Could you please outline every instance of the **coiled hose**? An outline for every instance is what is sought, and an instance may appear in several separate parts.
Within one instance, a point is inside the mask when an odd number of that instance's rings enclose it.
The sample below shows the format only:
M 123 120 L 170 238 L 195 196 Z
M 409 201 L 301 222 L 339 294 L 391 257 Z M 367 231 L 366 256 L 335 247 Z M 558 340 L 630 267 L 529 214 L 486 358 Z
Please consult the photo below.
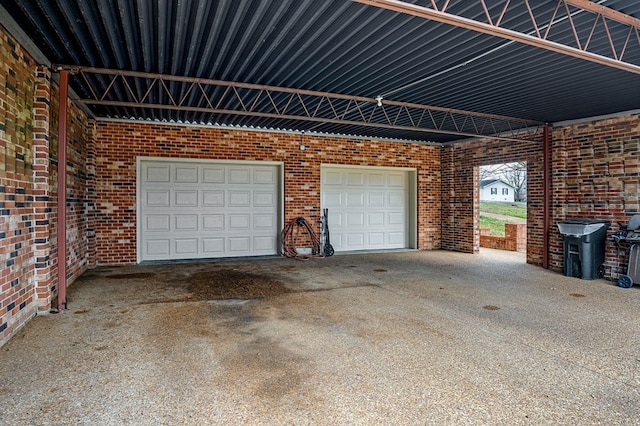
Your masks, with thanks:
M 289 222 L 284 228 L 281 234 L 282 240 L 282 255 L 287 257 L 305 260 L 312 258 L 320 258 L 324 257 L 321 250 L 320 241 L 318 237 L 307 220 L 302 217 L 297 217 Z M 301 244 L 307 245 L 311 243 L 312 254 L 299 253 L 296 249 Z

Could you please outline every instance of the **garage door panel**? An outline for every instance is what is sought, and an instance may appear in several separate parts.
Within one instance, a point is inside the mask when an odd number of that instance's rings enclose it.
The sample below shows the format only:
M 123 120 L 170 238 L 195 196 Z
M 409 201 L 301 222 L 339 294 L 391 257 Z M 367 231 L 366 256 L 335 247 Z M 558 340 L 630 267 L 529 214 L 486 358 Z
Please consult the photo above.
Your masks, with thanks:
M 347 180 L 347 185 L 354 186 L 360 186 L 364 185 L 365 178 L 364 173 L 358 172 L 348 172 L 346 182 Z
M 348 233 L 350 234 L 346 234 L 346 245 L 348 249 L 353 250 L 364 248 L 364 242 L 365 238 L 364 233 Z
M 234 207 L 250 207 L 250 191 L 229 191 L 229 206 Z
M 216 190 L 201 190 L 202 198 L 202 207 L 225 207 L 225 195 L 224 191 Z
M 170 199 L 171 195 L 169 190 L 154 190 L 146 192 L 145 201 L 145 205 L 151 207 L 170 207 Z
M 251 184 L 251 169 L 248 167 L 233 167 L 229 169 L 229 183 L 236 184 Z
M 148 215 L 143 222 L 146 231 L 153 232 L 166 232 L 170 231 L 170 215 Z
M 254 171 L 254 184 L 259 184 L 274 185 L 277 181 L 277 176 L 275 170 L 271 169 L 257 168 Z
M 187 238 L 183 239 L 174 239 L 175 254 L 180 255 L 188 255 L 190 257 L 198 253 L 198 238 Z
M 225 218 L 223 214 L 202 214 L 203 231 L 220 231 L 225 229 Z
M 154 160 L 141 160 L 138 180 L 140 187 L 140 260 L 160 260 L 277 254 L 280 197 L 278 188 L 279 176 L 279 166 L 272 165 L 219 163 L 212 161 Z
M 170 255 L 170 251 L 171 241 L 165 238 L 166 239 L 159 239 L 147 240 L 145 243 L 146 247 L 146 251 L 148 255 L 157 257 L 159 256 L 164 257 Z
M 229 253 L 245 253 L 250 251 L 251 245 L 251 238 L 247 236 L 245 237 L 231 237 L 228 239 L 229 249 Z
M 265 236 L 261 237 L 254 237 L 254 250 L 257 252 L 263 252 L 268 254 L 272 253 L 274 249 L 277 249 L 277 239 L 272 236 Z
M 385 196 L 384 192 L 370 192 L 367 196 L 368 200 L 367 204 L 368 206 L 373 208 L 380 207 L 384 207 L 385 205 Z
M 385 213 L 383 212 L 371 212 L 373 213 L 368 213 L 368 218 L 367 222 L 368 226 L 384 226 L 384 221 Z
M 195 190 L 178 190 L 174 192 L 174 207 L 198 207 L 198 192 Z
M 334 207 L 338 207 L 342 206 L 343 202 L 343 194 L 339 192 L 326 192 L 325 195 L 325 201 L 324 205 L 328 208 Z
M 162 183 L 166 183 L 170 182 L 171 170 L 170 165 L 159 165 L 151 166 L 153 165 L 148 165 L 143 168 L 143 175 L 145 178 L 146 182 L 152 183 L 157 182 Z
M 194 166 L 175 166 L 175 177 L 174 182 L 179 183 L 198 183 L 198 167 Z
M 327 170 L 329 171 L 323 172 L 322 185 L 325 186 L 338 186 L 342 185 L 342 176 L 343 176 L 342 172 L 337 171 L 333 171 Z
M 388 214 L 388 219 L 387 223 L 392 226 L 395 225 L 404 225 L 406 219 L 405 218 L 405 214 L 400 212 L 396 213 L 393 212 Z
M 226 171 L 225 167 L 203 166 L 202 169 L 202 183 L 210 183 L 221 184 L 225 183 L 225 179 Z
M 198 231 L 198 215 L 194 214 L 182 215 L 174 215 L 175 225 L 174 229 L 177 231 Z
M 405 186 L 405 174 L 395 173 L 389 173 L 388 178 L 388 186 L 394 188 L 404 188 Z
M 225 238 L 202 238 L 202 252 L 205 256 L 203 257 L 218 257 L 219 255 L 224 253 L 225 243 Z
M 229 225 L 229 229 L 234 231 L 241 230 L 249 230 L 251 225 L 250 214 L 234 214 L 229 216 L 228 215 Z
M 400 207 L 404 206 L 405 202 L 405 194 L 402 193 L 392 192 L 388 194 L 389 203 L 388 201 L 388 206 L 395 206 Z
M 404 247 L 405 239 L 405 234 L 402 232 L 389 232 L 388 235 L 388 244 L 400 247 Z
M 364 213 L 360 212 L 355 212 L 353 213 L 348 213 L 347 216 L 347 226 L 350 227 L 360 227 L 364 226 Z
M 331 234 L 331 242 L 336 251 L 408 247 L 408 228 L 409 216 L 408 197 L 409 185 L 409 171 L 375 168 L 359 168 L 355 170 L 348 167 L 340 167 L 322 166 L 322 208 L 329 208 L 329 226 Z
M 276 200 L 276 194 L 273 192 L 259 192 L 255 191 L 254 194 L 254 198 L 253 205 L 257 207 L 270 207 L 275 206 Z
M 385 242 L 384 239 L 384 233 L 382 232 L 378 232 L 376 233 L 369 233 L 368 236 L 368 244 L 369 246 L 378 247 L 383 247 Z
M 378 187 L 383 187 L 385 183 L 385 175 L 382 173 L 376 173 L 374 172 L 369 174 L 369 179 L 368 184 L 369 186 Z
M 365 195 L 363 192 L 349 191 L 351 192 L 347 192 L 346 202 L 346 206 L 349 207 L 363 207 L 364 205 L 364 199 Z
M 258 230 L 259 229 L 273 229 L 275 225 L 276 219 L 275 215 L 256 214 L 254 217 L 254 229 Z
M 330 210 L 328 222 L 330 229 L 332 228 L 336 228 L 337 229 L 342 227 L 345 222 L 346 224 L 345 214 L 340 214 L 339 212 L 335 211 L 331 212 L 331 210 Z

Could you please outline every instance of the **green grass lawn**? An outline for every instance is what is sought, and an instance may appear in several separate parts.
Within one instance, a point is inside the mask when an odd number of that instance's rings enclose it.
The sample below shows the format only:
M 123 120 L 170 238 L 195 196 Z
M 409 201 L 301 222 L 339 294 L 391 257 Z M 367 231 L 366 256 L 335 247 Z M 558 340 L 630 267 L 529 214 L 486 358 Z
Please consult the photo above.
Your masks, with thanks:
M 519 203 L 501 202 L 490 202 L 486 201 L 480 203 L 480 212 L 486 212 L 505 215 L 519 218 L 526 219 L 527 215 L 527 207 L 526 203 L 518 202 Z
M 480 217 L 479 224 L 480 228 L 490 228 L 491 232 L 490 235 L 505 237 L 505 231 L 504 226 L 508 221 L 491 217 L 483 216 L 482 213 L 485 212 L 504 215 L 524 219 L 527 217 L 526 203 L 491 202 L 480 202 Z
M 490 228 L 490 235 L 504 237 L 505 235 L 505 227 L 506 221 L 494 218 L 487 217 L 481 215 L 479 219 L 479 228 Z

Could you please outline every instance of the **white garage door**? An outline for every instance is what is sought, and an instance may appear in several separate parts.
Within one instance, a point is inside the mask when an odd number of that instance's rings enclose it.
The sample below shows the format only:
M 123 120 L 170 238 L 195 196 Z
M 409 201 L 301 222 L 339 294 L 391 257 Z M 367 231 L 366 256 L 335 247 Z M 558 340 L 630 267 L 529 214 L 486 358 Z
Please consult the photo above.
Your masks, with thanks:
M 380 168 L 353 168 L 322 166 L 322 208 L 329 208 L 329 223 L 331 243 L 336 251 L 405 248 L 409 247 L 409 187 L 409 171 Z
M 138 166 L 138 186 L 139 230 L 138 255 L 139 261 L 156 260 L 210 258 L 238 256 L 270 255 L 277 253 L 279 196 L 279 166 L 272 164 L 173 160 L 169 159 L 140 159 Z

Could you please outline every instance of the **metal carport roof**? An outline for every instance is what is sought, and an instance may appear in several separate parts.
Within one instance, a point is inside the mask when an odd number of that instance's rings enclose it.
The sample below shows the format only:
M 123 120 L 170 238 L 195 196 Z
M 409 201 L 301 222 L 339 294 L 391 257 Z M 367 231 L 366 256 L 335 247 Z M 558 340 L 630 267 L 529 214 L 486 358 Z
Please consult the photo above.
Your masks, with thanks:
M 80 0 L 4 0 L 4 8 L 52 63 L 225 81 L 370 98 L 382 96 L 384 101 L 435 106 L 527 119 L 539 122 L 555 122 L 620 112 L 640 107 L 640 74 L 635 73 L 422 18 L 347 0 L 282 0 L 277 2 L 266 0 L 127 0 L 87 2 Z M 555 41 L 576 46 L 576 34 L 582 42 L 588 39 L 592 52 L 605 54 L 613 41 L 619 53 L 624 43 L 625 62 L 640 65 L 640 39 L 633 35 L 625 41 L 628 27 L 611 20 L 600 26 L 596 14 L 562 3 L 555 16 L 557 1 L 534 2 L 506 1 L 446 1 L 417 0 L 406 2 L 427 7 L 447 5 L 449 12 L 468 19 L 487 20 L 483 3 L 494 20 L 504 9 L 503 26 L 525 33 L 531 32 L 532 13 L 542 29 L 553 17 L 556 22 L 550 33 Z M 114 105 L 89 105 L 95 116 L 285 129 L 439 142 L 454 141 L 462 136 L 404 129 L 369 126 L 353 123 L 311 122 L 290 117 L 276 117 Z M 103 76 L 72 76 L 71 86 L 81 98 L 91 97 L 91 92 L 108 86 L 111 80 Z M 605 0 L 597 3 L 632 17 L 640 18 L 640 2 L 629 0 Z M 191 93 L 195 105 L 207 106 L 207 98 Z M 127 101 L 127 90 L 108 94 L 116 100 Z M 129 79 L 135 90 L 144 92 L 149 87 Z M 158 99 L 166 96 L 152 89 Z

